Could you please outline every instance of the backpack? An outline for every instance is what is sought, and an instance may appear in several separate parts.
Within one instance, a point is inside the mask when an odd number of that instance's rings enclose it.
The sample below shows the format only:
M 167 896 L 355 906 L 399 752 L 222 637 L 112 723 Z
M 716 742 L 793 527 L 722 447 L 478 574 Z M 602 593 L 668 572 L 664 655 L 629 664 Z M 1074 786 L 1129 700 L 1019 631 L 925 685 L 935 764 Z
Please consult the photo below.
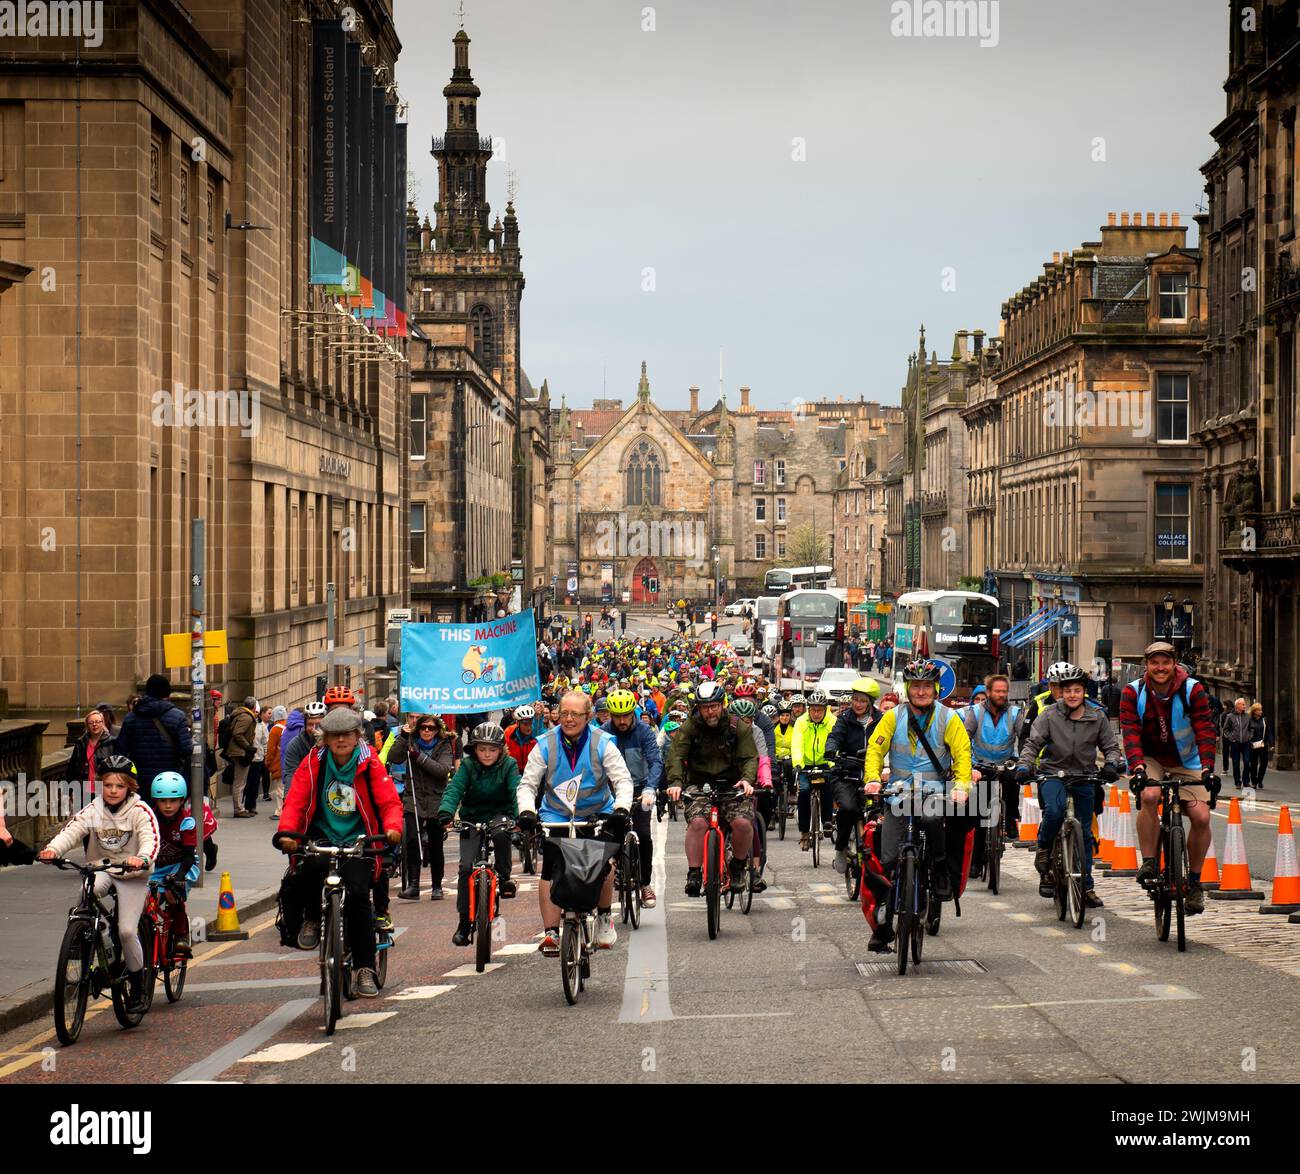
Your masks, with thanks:
M 217 741 L 218 749 L 224 753 L 227 749 L 230 743 L 232 735 L 232 715 L 227 715 L 221 719 L 218 725 L 217 732 Z

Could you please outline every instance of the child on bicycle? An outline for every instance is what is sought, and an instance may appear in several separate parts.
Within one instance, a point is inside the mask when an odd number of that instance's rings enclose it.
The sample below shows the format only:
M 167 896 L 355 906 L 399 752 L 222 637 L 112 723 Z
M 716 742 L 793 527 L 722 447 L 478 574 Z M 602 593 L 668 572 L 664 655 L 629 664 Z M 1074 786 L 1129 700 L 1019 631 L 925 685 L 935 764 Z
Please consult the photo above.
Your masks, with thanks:
M 468 750 L 446 788 L 439 809 L 439 820 L 444 828 L 451 824 L 459 807 L 462 823 L 485 824 L 508 819 L 511 823 L 493 836 L 498 888 L 501 898 L 514 898 L 518 887 L 511 878 L 513 824 L 518 816 L 516 793 L 520 776 L 515 760 L 505 752 L 505 733 L 497 723 L 485 722 L 474 727 L 469 739 Z M 478 836 L 469 828 L 462 831 L 457 899 L 459 923 L 451 941 L 457 946 L 466 946 L 470 943 L 469 896 L 469 879 L 479 852 Z
M 173 929 L 175 956 L 182 958 L 192 957 L 189 920 L 185 900 L 192 885 L 199 878 L 200 868 L 197 858 L 197 825 L 187 802 L 189 784 L 177 771 L 165 771 L 156 776 L 150 788 L 159 828 L 160 845 L 150 882 L 159 885 L 164 909 Z M 171 878 L 177 878 L 178 888 L 164 883 Z
M 120 878 L 103 872 L 95 876 L 94 893 L 102 899 L 111 890 L 115 891 L 117 927 L 128 978 L 128 1014 L 142 1014 L 146 1008 L 144 1000 L 144 958 L 138 928 L 148 895 L 148 871 L 153 865 L 159 849 L 159 827 L 153 811 L 140 797 L 136 769 L 130 758 L 113 754 L 104 760 L 99 772 L 100 794 L 72 817 L 39 855 L 40 860 L 60 859 L 88 837 L 85 851 L 87 861 L 103 861 L 135 871 L 135 875 Z

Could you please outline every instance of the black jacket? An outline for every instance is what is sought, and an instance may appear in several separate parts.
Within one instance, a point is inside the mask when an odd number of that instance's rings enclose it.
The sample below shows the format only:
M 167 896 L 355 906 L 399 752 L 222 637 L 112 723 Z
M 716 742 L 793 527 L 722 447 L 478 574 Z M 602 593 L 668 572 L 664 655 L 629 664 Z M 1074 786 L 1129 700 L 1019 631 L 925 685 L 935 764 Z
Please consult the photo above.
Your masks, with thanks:
M 117 736 L 116 751 L 131 758 L 136 767 L 141 793 L 147 795 L 150 785 L 157 774 L 174 769 L 188 776 L 192 746 L 191 728 L 185 713 L 167 699 L 144 697 L 126 716 Z
M 409 763 L 405 789 L 401 795 L 404 811 L 418 811 L 420 819 L 435 819 L 449 780 L 459 764 L 455 735 L 439 738 L 428 755 L 420 750 L 417 738 L 408 736 L 404 730 L 399 729 L 389 752 L 387 763 L 389 767 Z
M 825 749 L 826 754 L 853 755 L 862 753 L 865 749 L 866 740 L 879 722 L 882 715 L 872 706 L 861 720 L 853 713 L 851 708 L 846 710 L 838 716 L 832 729 L 826 740 Z
M 84 783 L 89 779 L 88 760 L 88 750 L 89 736 L 84 732 L 74 745 L 66 767 L 66 781 Z M 117 746 L 117 738 L 106 731 L 101 737 L 95 749 L 96 779 L 102 772 L 102 765 L 105 759 L 114 754 L 122 753 Z

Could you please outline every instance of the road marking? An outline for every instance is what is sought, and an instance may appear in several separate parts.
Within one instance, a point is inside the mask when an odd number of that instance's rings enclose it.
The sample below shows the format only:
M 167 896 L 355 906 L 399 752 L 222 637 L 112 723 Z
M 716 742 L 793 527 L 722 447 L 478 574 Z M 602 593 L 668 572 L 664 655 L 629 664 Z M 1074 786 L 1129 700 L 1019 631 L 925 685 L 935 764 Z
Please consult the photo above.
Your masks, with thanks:
M 788 910 L 796 907 L 795 901 L 785 897 L 769 897 L 763 896 L 756 899 L 762 902 L 768 909 L 777 910 Z
M 667 942 L 666 915 L 663 905 L 659 904 L 655 909 L 643 911 L 640 929 L 629 937 L 623 997 L 617 1022 L 643 1023 L 674 1018 L 669 995 L 669 968 Z M 652 823 L 653 862 L 652 869 L 652 886 L 659 892 L 666 891 L 668 883 L 666 867 L 666 850 L 667 829 L 660 821 Z
M 290 1024 L 304 1011 L 318 1004 L 316 998 L 302 998 L 285 1003 L 247 1031 L 206 1057 L 189 1066 L 170 1079 L 167 1083 L 185 1083 L 193 1081 L 214 1079 Z
M 795 1015 L 791 1010 L 783 1012 L 757 1012 L 735 1013 L 698 1014 L 675 1016 L 681 1020 L 732 1019 L 755 1018 L 784 1017 Z
M 842 906 L 848 908 L 852 907 L 857 903 L 852 903 L 848 901 L 846 896 L 836 896 L 818 895 L 814 898 L 817 903 L 827 905 Z
M 503 967 L 504 963 L 488 962 L 482 972 L 478 971 L 475 964 L 468 963 L 455 968 L 451 971 L 445 973 L 442 977 L 448 978 L 455 977 L 469 977 L 476 976 L 481 973 L 487 973 Z
M 1023 913 L 1014 913 L 1006 915 L 1012 920 L 1022 923 L 1032 923 L 1039 919 L 1034 915 Z
M 1149 973 L 1145 969 L 1126 962 L 1112 962 L 1110 963 L 1099 963 L 1100 968 L 1108 969 L 1126 975 L 1139 975 Z
M 1076 943 L 1068 944 L 1066 948 L 1080 955 L 1087 956 L 1101 955 L 1103 951 L 1097 947 L 1088 943 Z
M 432 999 L 455 989 L 455 984 L 440 984 L 408 987 L 385 997 L 389 1001 L 412 1001 Z
M 1010 908 L 1009 903 L 998 901 L 990 901 L 986 903 L 988 908 L 999 910 L 1005 910 Z
M 328 1043 L 314 1043 L 286 1042 L 273 1045 L 265 1049 L 241 1058 L 238 1063 L 281 1063 L 299 1059 L 330 1046 Z M 340 1021 L 340 1026 L 348 1020 L 344 1019 Z M 320 1030 L 324 1030 L 323 1024 Z
M 505 956 L 535 954 L 539 953 L 536 944 L 529 942 L 509 943 L 495 950 L 493 954 Z
M 339 1019 L 336 1025 L 338 1029 L 349 1028 L 354 1029 L 372 1026 L 389 1018 L 395 1017 L 398 1013 L 391 1011 L 383 1011 L 348 1015 Z M 324 1030 L 323 1023 L 319 1029 Z
M 1200 999 L 1200 996 L 1180 986 L 1163 984 L 1159 985 L 1144 985 L 1140 988 L 1150 993 L 1142 996 L 1042 1001 L 1010 1004 L 989 1005 L 979 1008 L 993 1010 L 1034 1008 L 1052 1006 L 1065 1006 L 1141 1002 L 1195 1000 Z
M 813 882 L 808 884 L 808 889 L 814 893 L 823 892 L 821 893 L 834 892 L 836 886 L 830 884 L 818 882 Z
M 1056 927 L 1044 926 L 1033 926 L 1030 931 L 1046 937 L 1065 937 L 1065 931 Z
M 315 974 L 297 977 L 234 980 L 205 983 L 187 984 L 185 990 L 191 992 L 209 992 L 214 991 L 268 989 L 291 987 L 316 986 L 320 984 L 320 974 Z

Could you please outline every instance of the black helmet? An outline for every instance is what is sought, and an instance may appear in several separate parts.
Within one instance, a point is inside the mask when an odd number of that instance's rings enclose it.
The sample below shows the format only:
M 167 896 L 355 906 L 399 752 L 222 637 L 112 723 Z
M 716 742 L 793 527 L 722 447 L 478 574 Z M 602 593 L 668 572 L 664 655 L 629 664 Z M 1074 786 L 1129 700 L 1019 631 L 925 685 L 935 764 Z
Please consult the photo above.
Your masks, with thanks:
M 500 747 L 504 747 L 505 737 L 502 727 L 494 722 L 483 722 L 474 728 L 469 739 L 469 746 L 484 745 Z
M 903 671 L 903 682 L 925 682 L 938 683 L 941 676 L 941 671 L 938 665 L 931 660 L 917 659 L 907 663 Z

